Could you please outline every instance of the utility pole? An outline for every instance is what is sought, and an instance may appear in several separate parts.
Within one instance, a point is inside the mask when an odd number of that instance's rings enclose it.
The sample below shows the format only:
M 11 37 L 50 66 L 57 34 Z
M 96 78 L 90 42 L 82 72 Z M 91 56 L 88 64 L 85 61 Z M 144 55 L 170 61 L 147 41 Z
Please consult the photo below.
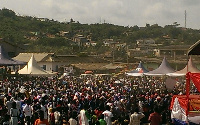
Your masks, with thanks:
M 129 50 L 128 45 L 126 45 L 127 57 L 127 65 L 129 62 L 129 53 L 128 55 Z
M 185 29 L 186 27 L 186 14 L 187 14 L 185 9 Z
M 114 46 L 113 49 L 113 61 L 112 61 L 114 65 L 114 59 L 115 61 L 114 57 L 115 59 L 114 54 Z

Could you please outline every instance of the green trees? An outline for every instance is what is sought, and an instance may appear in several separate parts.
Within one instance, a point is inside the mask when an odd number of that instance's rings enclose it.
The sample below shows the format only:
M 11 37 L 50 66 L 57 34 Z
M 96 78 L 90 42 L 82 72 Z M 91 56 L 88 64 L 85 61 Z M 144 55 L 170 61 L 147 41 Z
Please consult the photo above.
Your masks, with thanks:
M 16 14 L 15 16 L 15 12 L 6 8 L 2 8 L 4 9 L 1 9 L 0 17 L 4 17 L 15 18 Z
M 128 43 L 132 49 L 135 44 L 136 40 L 141 39 L 154 39 L 158 43 L 165 45 L 176 44 L 192 44 L 200 39 L 200 31 L 192 29 L 187 29 L 180 27 L 178 23 L 174 22 L 173 24 L 162 27 L 157 24 L 146 24 L 146 26 L 142 27 L 137 26 L 137 25 L 130 27 L 119 26 L 117 25 L 105 23 L 101 24 L 82 24 L 71 19 L 70 22 L 60 22 L 52 20 L 28 16 L 20 16 L 16 15 L 14 11 L 4 8 L 0 10 L 0 37 L 9 42 L 22 46 L 26 43 L 26 51 L 33 52 L 54 52 L 60 54 L 77 54 L 83 51 L 89 53 L 103 54 L 111 50 L 109 47 L 104 47 L 103 44 L 104 39 L 111 39 L 115 42 Z M 90 42 L 96 42 L 96 46 L 78 46 L 77 42 L 74 42 L 74 36 L 81 35 L 86 38 Z M 117 52 L 119 56 L 126 52 L 122 49 Z M 69 33 L 65 35 L 61 35 L 62 32 L 66 32 Z M 172 43 L 168 41 L 174 41 Z

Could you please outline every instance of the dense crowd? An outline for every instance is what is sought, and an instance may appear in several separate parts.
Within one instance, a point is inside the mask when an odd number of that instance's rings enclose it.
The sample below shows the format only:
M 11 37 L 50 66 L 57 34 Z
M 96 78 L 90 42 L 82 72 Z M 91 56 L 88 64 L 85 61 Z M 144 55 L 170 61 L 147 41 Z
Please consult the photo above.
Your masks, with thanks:
M 169 109 L 171 98 L 174 94 L 184 94 L 184 81 L 176 84 L 173 90 L 168 90 L 163 79 L 152 77 L 141 77 L 137 78 L 133 77 L 127 77 L 122 79 L 106 77 L 88 77 L 83 78 L 71 76 L 66 76 L 61 79 L 57 77 L 30 77 L 6 78 L 0 82 L 0 92 L 1 90 L 0 102 L 1 124 L 6 125 L 10 124 L 13 125 L 37 125 L 42 124 L 61 125 L 65 124 L 74 125 L 138 125 L 152 124 L 150 125 L 171 124 L 170 111 Z

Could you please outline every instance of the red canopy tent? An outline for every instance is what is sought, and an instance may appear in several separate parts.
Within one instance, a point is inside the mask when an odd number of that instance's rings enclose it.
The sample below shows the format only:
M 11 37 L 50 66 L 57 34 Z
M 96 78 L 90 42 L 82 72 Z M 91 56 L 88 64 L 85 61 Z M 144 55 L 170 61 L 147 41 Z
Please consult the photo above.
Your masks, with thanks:
M 186 76 L 186 94 L 184 95 L 174 95 L 171 101 L 171 103 L 170 108 L 172 112 L 171 113 L 171 117 L 173 121 L 181 125 L 185 125 L 186 123 L 195 124 L 199 124 L 200 122 L 200 99 L 200 95 L 191 95 L 190 92 L 190 85 L 191 81 L 193 82 L 199 92 L 200 92 L 200 73 L 192 73 L 188 72 Z
M 200 124 L 200 99 L 200 95 L 190 95 L 190 89 L 191 81 L 193 82 L 199 93 L 200 91 L 200 73 L 192 73 L 188 71 L 188 67 L 187 65 L 186 83 L 185 90 L 186 88 L 186 94 L 184 95 L 174 95 L 172 99 L 170 109 L 172 110 L 171 115 L 172 118 L 176 124 L 184 125 L 189 124 Z M 188 49 L 188 56 L 191 55 L 200 55 L 200 41 L 198 41 Z M 192 113 L 191 111 L 192 109 Z

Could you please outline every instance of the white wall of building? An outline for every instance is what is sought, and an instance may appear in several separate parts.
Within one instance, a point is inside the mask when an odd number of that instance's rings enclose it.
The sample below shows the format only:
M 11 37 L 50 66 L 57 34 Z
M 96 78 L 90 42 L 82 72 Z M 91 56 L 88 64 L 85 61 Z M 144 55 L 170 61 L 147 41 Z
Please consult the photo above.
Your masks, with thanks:
M 44 69 L 45 66 L 47 68 L 44 70 L 49 71 L 53 71 L 51 70 L 55 71 L 59 71 L 57 70 L 62 66 L 67 64 L 63 62 L 38 62 L 38 65 L 42 68 Z

